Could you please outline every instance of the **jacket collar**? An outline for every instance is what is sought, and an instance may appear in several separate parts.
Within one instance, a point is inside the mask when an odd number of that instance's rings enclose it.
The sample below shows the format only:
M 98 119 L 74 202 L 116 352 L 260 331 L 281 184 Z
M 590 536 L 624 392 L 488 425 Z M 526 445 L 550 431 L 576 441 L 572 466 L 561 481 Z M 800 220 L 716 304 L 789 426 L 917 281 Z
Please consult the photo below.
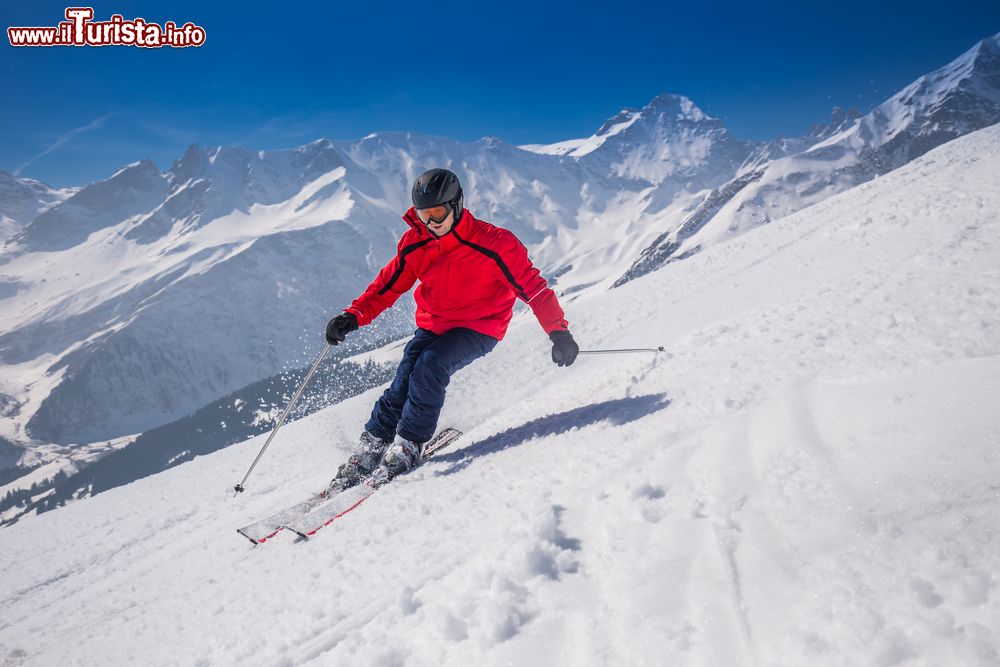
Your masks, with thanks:
M 421 223 L 418 218 L 414 207 L 410 207 L 403 215 L 402 218 L 408 225 L 420 235 L 430 233 L 426 230 L 426 226 Z

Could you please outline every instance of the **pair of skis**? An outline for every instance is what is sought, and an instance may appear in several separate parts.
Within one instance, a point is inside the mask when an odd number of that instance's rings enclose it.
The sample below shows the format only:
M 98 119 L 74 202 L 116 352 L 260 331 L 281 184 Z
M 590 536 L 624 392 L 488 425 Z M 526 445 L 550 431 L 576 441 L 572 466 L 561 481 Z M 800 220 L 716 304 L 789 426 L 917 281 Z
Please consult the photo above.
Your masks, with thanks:
M 272 538 L 285 528 L 307 540 L 319 530 L 357 507 L 390 480 L 379 474 L 382 469 L 378 468 L 373 474 L 359 483 L 346 489 L 333 485 L 303 501 L 263 519 L 239 528 L 237 532 L 255 544 L 260 544 Z M 433 456 L 462 436 L 462 432 L 450 427 L 441 431 L 425 445 L 421 463 Z

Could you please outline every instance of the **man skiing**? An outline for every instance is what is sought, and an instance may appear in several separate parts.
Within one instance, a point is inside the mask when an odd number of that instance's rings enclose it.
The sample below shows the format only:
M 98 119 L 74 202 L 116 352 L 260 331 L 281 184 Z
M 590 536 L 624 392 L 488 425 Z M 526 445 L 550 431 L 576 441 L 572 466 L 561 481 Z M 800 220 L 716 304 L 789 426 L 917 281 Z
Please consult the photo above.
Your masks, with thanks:
M 513 233 L 477 219 L 463 205 L 463 193 L 458 177 L 447 169 L 431 169 L 418 176 L 412 188 L 412 207 L 402 216 L 409 226 L 399 242 L 396 255 L 379 273 L 365 291 L 341 314 L 329 320 L 325 337 L 332 346 L 342 342 L 347 334 L 371 322 L 420 280 L 415 293 L 417 331 L 405 348 L 394 379 L 376 403 L 355 451 L 334 478 L 349 486 L 382 465 L 389 478 L 414 467 L 420 460 L 423 446 L 435 432 L 451 375 L 471 362 L 489 353 L 506 333 L 516 298 L 528 303 L 552 343 L 551 359 L 560 366 L 572 365 L 579 351 L 555 294 L 528 258 L 526 249 Z

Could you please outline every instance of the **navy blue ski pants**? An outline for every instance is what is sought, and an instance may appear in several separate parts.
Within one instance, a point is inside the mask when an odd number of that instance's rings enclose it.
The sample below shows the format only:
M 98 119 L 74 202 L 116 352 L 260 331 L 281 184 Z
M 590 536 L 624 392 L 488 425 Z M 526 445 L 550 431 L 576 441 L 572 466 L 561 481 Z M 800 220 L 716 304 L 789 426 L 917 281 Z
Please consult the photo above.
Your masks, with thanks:
M 393 439 L 396 433 L 411 441 L 421 443 L 428 441 L 435 433 L 439 416 L 445 400 L 446 389 L 453 374 L 476 359 L 489 353 L 498 343 L 497 339 L 466 328 L 454 328 L 440 335 L 424 329 L 418 329 L 407 345 L 393 381 L 376 403 L 365 429 L 385 441 Z

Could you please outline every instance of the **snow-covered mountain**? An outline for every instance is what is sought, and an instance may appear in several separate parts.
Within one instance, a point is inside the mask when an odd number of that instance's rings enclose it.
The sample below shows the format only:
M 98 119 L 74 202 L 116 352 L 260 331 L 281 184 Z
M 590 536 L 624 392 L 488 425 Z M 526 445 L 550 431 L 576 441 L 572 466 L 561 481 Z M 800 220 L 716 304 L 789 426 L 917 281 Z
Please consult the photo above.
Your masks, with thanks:
M 591 137 L 547 146 L 527 145 L 520 147 L 537 153 L 583 158 L 586 163 L 621 178 L 646 181 L 659 186 L 672 185 L 674 190 L 696 191 L 727 179 L 753 151 L 753 143 L 734 138 L 721 121 L 706 114 L 689 99 L 680 95 L 663 94 L 657 97 L 640 110 L 626 109 L 609 120 Z
M 393 483 L 305 543 L 283 536 L 253 548 L 233 529 L 301 499 L 328 480 L 368 413 L 378 389 L 286 426 L 238 499 L 231 491 L 262 444 L 259 438 L 2 530 L 0 656 L 11 665 L 151 663 L 155 664 L 468 665 L 993 665 L 1000 654 L 1000 506 L 997 502 L 1000 356 L 1000 125 L 948 143 L 887 175 L 615 289 L 582 293 L 567 309 L 584 348 L 666 346 L 663 355 L 583 356 L 570 368 L 557 368 L 548 357 L 548 342 L 528 312 L 515 317 L 508 337 L 490 355 L 455 376 L 442 422 L 467 432 L 453 450 Z
M 752 154 L 740 167 L 739 173 L 743 174 L 752 172 L 772 161 L 786 156 L 800 153 L 815 145 L 852 127 L 854 123 L 863 114 L 856 108 L 845 109 L 838 107 L 834 107 L 831 114 L 831 119 L 829 123 L 815 124 L 803 136 L 790 138 L 784 137 L 774 140 L 758 144 Z
M 708 246 L 790 214 L 899 167 L 931 149 L 974 130 L 1000 122 L 1000 33 L 981 41 L 950 64 L 920 78 L 860 118 L 836 110 L 831 124 L 792 142 L 763 150 L 765 161 L 758 155 L 751 159 L 729 181 L 712 191 L 696 208 L 652 243 L 617 284 L 656 269 L 673 258 L 682 258 Z
M 0 169 L 0 242 L 19 232 L 28 223 L 49 209 L 72 195 L 77 189 L 55 189 L 37 180 L 18 177 Z M 0 286 L 0 294 L 2 294 L 2 286 Z
M 376 228 L 357 233 L 342 221 L 352 205 L 337 183 L 344 171 L 323 166 L 310 173 L 310 158 L 323 159 L 323 147 L 312 145 L 276 156 L 286 164 L 304 160 L 300 173 L 286 173 L 261 188 L 254 180 L 272 161 L 244 151 L 218 150 L 205 158 L 215 169 L 200 180 L 190 175 L 192 150 L 164 175 L 147 161 L 124 168 L 106 181 L 88 186 L 33 221 L 8 243 L 0 270 L 19 290 L 0 304 L 0 355 L 6 367 L 4 392 L 16 396 L 36 438 L 52 442 L 78 442 L 133 433 L 192 411 L 212 398 L 277 370 L 302 352 L 303 301 L 312 301 L 318 327 L 321 310 L 361 283 L 356 263 L 364 263 L 372 245 L 392 242 Z M 286 180 L 299 180 L 293 196 L 271 197 Z M 333 183 L 334 192 L 320 202 L 308 201 L 314 191 Z M 349 271 L 323 269 L 349 262 Z

